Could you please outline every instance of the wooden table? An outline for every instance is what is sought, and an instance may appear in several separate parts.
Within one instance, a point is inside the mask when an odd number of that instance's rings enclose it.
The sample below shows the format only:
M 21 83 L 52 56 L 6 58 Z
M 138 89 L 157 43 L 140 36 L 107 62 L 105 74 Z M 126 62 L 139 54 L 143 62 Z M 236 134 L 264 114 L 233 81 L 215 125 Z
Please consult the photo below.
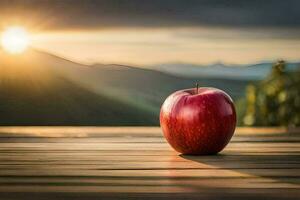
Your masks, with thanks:
M 172 150 L 163 138 L 160 129 L 155 127 L 125 128 L 69 127 L 1 127 L 0 132 L 0 200 L 29 199 L 85 199 L 203 199 L 300 199 L 300 134 L 282 134 L 280 129 L 249 129 L 251 130 L 237 129 L 235 136 L 225 150 L 217 156 L 187 156 L 181 155 Z

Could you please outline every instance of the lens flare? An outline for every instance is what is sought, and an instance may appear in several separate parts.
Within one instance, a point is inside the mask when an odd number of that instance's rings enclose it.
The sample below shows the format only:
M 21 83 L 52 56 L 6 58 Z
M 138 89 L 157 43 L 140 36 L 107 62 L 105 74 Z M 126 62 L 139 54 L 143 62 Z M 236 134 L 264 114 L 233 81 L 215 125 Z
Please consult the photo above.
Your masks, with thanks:
M 2 34 L 1 40 L 1 44 L 4 50 L 12 54 L 18 54 L 24 52 L 27 48 L 30 42 L 30 39 L 27 31 L 23 27 L 19 27 L 15 26 L 16 27 L 10 27 L 5 30 Z

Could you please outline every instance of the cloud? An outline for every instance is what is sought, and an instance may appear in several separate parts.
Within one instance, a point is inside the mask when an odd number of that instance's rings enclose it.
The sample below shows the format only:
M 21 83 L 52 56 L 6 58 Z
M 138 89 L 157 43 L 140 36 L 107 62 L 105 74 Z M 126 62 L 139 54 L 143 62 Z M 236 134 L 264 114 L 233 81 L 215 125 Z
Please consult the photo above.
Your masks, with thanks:
M 300 1 L 296 0 L 272 0 L 268 1 L 252 0 L 152 0 L 42 0 L 0 0 L 1 23 L 3 24 L 15 21 L 24 21 L 27 23 L 47 29 L 94 29 L 109 28 L 132 27 L 197 27 L 206 26 L 236 28 L 246 27 L 257 28 L 300 28 Z

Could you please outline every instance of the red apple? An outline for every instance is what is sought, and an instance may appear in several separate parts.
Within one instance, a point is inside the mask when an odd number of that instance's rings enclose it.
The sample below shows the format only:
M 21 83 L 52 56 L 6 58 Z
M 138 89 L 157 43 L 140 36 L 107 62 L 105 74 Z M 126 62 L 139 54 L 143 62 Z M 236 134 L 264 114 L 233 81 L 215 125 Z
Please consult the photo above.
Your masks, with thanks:
M 195 88 L 178 91 L 170 95 L 165 101 L 162 106 L 160 114 L 160 123 L 165 137 L 169 144 L 177 151 L 184 154 L 196 154 L 198 155 L 215 154 L 221 151 L 229 142 L 234 132 L 236 124 L 236 114 L 233 102 L 229 95 L 220 89 L 204 87 L 200 88 Z

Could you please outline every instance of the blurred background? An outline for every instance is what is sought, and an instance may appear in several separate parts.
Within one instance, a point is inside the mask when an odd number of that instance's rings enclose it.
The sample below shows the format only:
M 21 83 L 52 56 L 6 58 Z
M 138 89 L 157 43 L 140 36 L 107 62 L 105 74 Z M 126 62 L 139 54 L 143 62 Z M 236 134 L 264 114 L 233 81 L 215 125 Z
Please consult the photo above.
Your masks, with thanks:
M 295 127 L 300 126 L 300 2 L 295 0 L 281 1 L 277 0 L 267 1 L 209 0 L 190 1 L 180 0 L 149 1 L 137 0 L 53 0 L 49 1 L 27 0 L 1 0 L 0 5 L 0 34 L 1 39 L 0 58 L 0 125 L 101 125 L 105 126 L 122 125 L 130 126 L 149 125 L 159 125 L 159 111 L 164 99 L 174 91 L 194 87 L 197 82 L 202 87 L 215 87 L 226 91 L 233 99 L 237 108 L 239 126 L 278 126 Z

